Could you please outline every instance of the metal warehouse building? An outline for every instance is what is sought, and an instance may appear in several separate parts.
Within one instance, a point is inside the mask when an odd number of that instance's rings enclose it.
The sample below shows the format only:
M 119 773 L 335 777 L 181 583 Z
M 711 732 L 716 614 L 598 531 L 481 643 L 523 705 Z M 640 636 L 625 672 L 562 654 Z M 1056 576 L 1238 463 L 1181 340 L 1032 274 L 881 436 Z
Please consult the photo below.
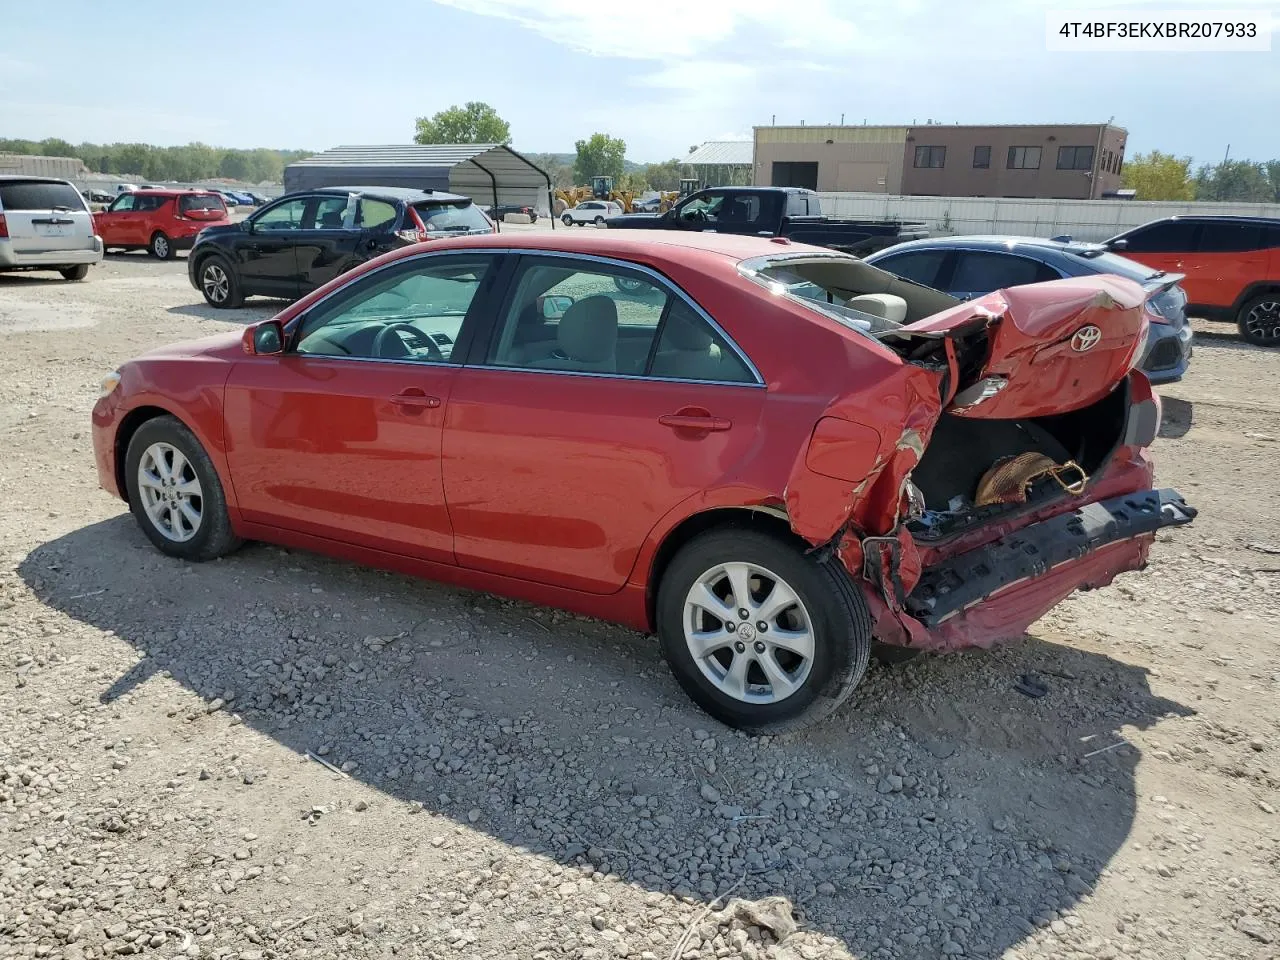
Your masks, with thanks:
M 288 165 L 283 173 L 286 192 L 327 187 L 358 185 L 401 187 L 450 192 L 471 197 L 479 204 L 517 204 L 550 210 L 551 180 L 545 172 L 511 148 L 500 144 L 464 144 L 460 145 L 398 145 L 340 146 Z

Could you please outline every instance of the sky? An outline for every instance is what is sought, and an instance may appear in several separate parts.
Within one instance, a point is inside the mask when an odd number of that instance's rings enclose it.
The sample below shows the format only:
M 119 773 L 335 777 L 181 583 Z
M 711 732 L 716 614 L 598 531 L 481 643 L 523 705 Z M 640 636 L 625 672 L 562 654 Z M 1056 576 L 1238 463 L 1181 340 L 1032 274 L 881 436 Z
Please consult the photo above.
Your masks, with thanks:
M 743 0 L 380 0 L 364 4 L 326 0 L 225 0 L 215 7 L 195 3 L 0 0 L 0 137 L 80 141 L 323 149 L 340 144 L 411 143 L 415 119 L 472 99 L 488 102 L 510 123 L 516 150 L 571 153 L 575 141 L 600 131 L 626 140 L 628 159 L 644 162 L 678 157 L 706 139 L 750 139 L 753 125 L 802 123 L 922 124 L 928 119 L 950 123 L 1115 123 L 1129 130 L 1128 156 L 1154 148 L 1210 163 L 1224 157 L 1263 160 L 1280 157 L 1280 37 L 1270 53 L 1087 53 L 1046 51 L 1044 11 L 1136 11 L 1214 8 L 1212 0 L 1109 3 L 1084 0 Z M 1232 0 L 1227 9 L 1280 10 L 1280 1 Z

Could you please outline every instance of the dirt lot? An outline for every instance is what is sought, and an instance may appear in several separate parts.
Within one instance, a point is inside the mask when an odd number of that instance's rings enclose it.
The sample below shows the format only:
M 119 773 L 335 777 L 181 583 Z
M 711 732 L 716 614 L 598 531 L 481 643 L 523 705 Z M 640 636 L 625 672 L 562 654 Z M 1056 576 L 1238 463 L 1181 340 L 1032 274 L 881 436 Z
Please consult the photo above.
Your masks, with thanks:
M 715 725 L 686 702 L 648 639 L 609 625 L 255 544 L 216 564 L 187 567 L 159 556 L 118 502 L 96 488 L 87 421 L 101 375 L 140 350 L 266 316 L 280 305 L 262 301 L 230 315 L 207 309 L 186 282 L 185 263 L 115 255 L 78 285 L 21 275 L 0 280 L 0 956 L 407 957 L 611 958 L 1031 957 L 1193 959 L 1280 957 L 1280 523 L 1275 480 L 1280 454 L 1280 357 L 1239 345 L 1229 328 L 1203 325 L 1191 376 L 1164 391 L 1167 418 L 1155 450 L 1161 482 L 1177 486 L 1203 512 L 1194 525 L 1160 537 L 1149 570 L 1067 602 L 1008 648 L 875 669 L 837 717 L 803 737 L 753 741 Z M 753 902 L 776 894 L 793 900 L 800 930 L 778 944 L 766 927 L 779 917 L 707 912 L 714 898 L 728 892 Z M 1015 690 L 1028 673 L 1049 692 L 1035 700 Z

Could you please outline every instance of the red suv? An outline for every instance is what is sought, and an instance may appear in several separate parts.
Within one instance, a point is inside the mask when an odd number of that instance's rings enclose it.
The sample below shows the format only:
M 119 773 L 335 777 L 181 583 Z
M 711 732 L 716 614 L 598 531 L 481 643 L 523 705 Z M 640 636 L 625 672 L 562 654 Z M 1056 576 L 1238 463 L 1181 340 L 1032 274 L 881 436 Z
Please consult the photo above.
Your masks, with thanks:
M 94 214 L 96 232 L 101 236 L 105 248 L 148 249 L 156 258 L 171 259 L 179 249 L 190 249 L 197 234 L 207 226 L 229 222 L 227 209 L 221 197 L 212 192 L 191 190 L 140 190 L 121 194 L 105 212 Z
M 1106 241 L 1106 246 L 1152 268 L 1185 275 L 1181 283 L 1188 297 L 1187 315 L 1236 322 L 1242 337 L 1254 345 L 1280 347 L 1280 219 L 1221 216 L 1176 216 L 1147 223 Z

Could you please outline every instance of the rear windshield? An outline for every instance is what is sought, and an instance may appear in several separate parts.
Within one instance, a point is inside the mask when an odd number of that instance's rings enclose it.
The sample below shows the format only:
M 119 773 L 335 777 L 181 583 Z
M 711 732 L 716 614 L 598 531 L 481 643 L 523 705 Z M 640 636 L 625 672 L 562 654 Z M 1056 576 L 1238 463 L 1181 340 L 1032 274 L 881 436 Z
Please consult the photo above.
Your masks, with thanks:
M 1095 255 L 1084 256 L 1068 251 L 1098 271 L 1119 276 L 1142 283 L 1163 273 L 1127 258 L 1110 252 L 1102 252 Z
M 220 211 L 225 212 L 226 208 L 222 198 L 214 194 L 202 194 L 198 195 L 187 195 L 179 198 L 179 211 L 184 214 L 196 211 Z
M 13 211 L 36 211 L 60 208 L 68 210 L 82 211 L 86 209 L 82 197 L 74 187 L 67 183 L 32 181 L 9 181 L 0 183 L 0 210 Z
M 429 231 L 452 231 L 459 232 L 471 230 L 491 230 L 490 224 L 478 208 L 469 201 L 464 203 L 446 204 L 417 204 L 413 207 Z

